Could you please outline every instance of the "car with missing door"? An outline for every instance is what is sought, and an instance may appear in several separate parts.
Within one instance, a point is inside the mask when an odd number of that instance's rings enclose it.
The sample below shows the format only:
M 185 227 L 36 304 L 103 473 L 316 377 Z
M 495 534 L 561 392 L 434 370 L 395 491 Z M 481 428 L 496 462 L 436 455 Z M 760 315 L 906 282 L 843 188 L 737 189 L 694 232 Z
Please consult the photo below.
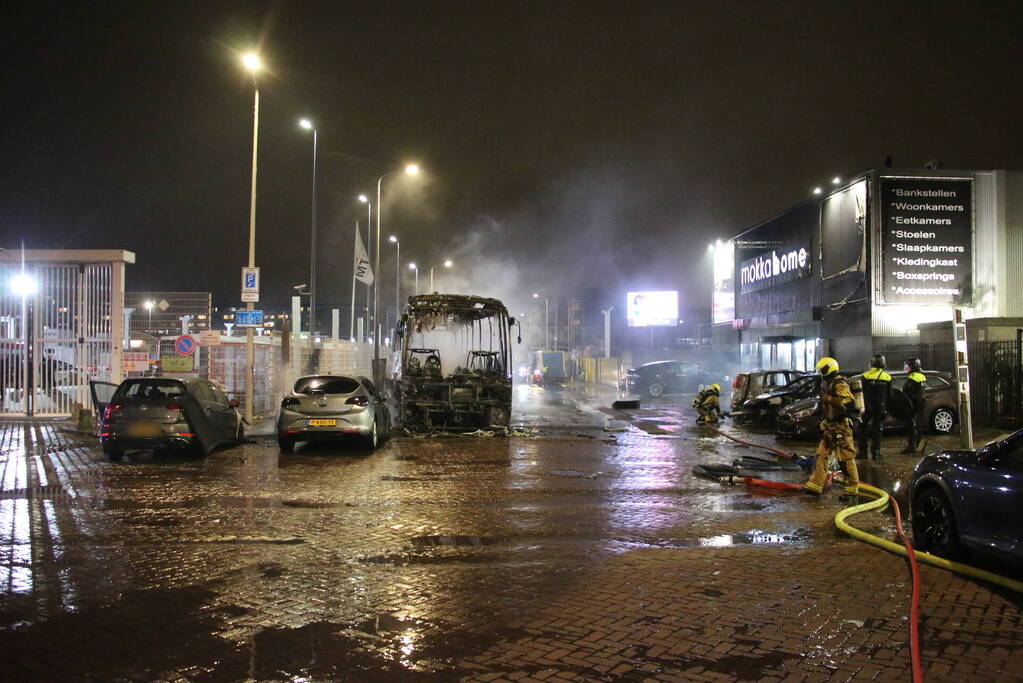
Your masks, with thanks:
M 376 449 L 390 428 L 390 414 L 385 400 L 371 380 L 362 376 L 330 375 L 313 375 L 300 378 L 294 384 L 291 392 L 282 399 L 277 420 L 277 439 L 280 450 L 291 453 L 298 442 L 358 441 L 367 449 Z
M 820 377 L 817 373 L 795 370 L 773 370 L 739 373 L 734 380 L 731 402 L 731 414 L 735 419 L 758 420 L 774 419 L 781 408 L 797 400 L 817 395 L 819 391 Z
M 926 378 L 924 386 L 924 406 L 922 413 L 921 428 L 936 434 L 949 434 L 958 423 L 958 396 L 956 387 L 949 373 L 934 371 L 923 371 Z M 819 435 L 818 424 L 820 420 L 818 394 L 794 402 L 779 410 L 776 422 L 776 434 L 782 438 L 797 438 L 810 437 L 815 438 Z M 902 391 L 908 375 L 901 372 L 891 372 L 893 397 L 889 404 L 888 415 L 883 427 L 885 431 L 896 430 L 904 427 L 903 411 L 909 400 Z
M 244 438 L 243 419 L 237 409 L 238 401 L 228 397 L 224 388 L 214 381 L 195 378 L 176 379 L 148 377 L 127 379 L 118 385 L 102 382 L 91 382 L 94 406 L 99 416 L 98 432 L 105 455 L 112 461 L 120 461 L 129 450 L 149 449 L 159 452 L 178 452 L 199 457 L 206 456 L 217 447 L 238 443 Z
M 919 549 L 950 559 L 963 559 L 973 551 L 989 553 L 1023 567 L 1023 429 L 1002 439 L 994 441 L 976 450 L 947 450 L 924 457 L 916 466 L 910 484 L 911 514 L 914 544 Z

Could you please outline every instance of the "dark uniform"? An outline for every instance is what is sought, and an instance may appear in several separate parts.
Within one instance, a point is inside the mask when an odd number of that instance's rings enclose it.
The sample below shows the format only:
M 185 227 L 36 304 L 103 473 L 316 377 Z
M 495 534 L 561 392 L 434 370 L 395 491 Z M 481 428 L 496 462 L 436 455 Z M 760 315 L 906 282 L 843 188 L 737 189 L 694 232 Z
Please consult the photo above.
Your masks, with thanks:
M 817 494 L 822 493 L 828 472 L 828 458 L 833 455 L 846 467 L 844 495 L 855 496 L 858 492 L 859 483 L 855 444 L 850 417 L 855 413 L 855 402 L 846 378 L 838 373 L 838 364 L 831 358 L 823 358 L 818 363 L 818 369 L 823 377 L 821 400 L 824 416 L 820 426 L 822 436 L 816 451 L 815 471 L 803 487 L 808 493 Z
M 864 406 L 863 422 L 861 427 L 859 443 L 859 457 L 864 458 L 870 457 L 876 459 L 881 457 L 881 443 L 882 427 L 887 415 L 887 407 L 891 394 L 891 377 L 883 367 L 872 367 L 862 375 Z
M 909 363 L 910 371 L 904 386 L 903 391 L 912 403 L 913 410 L 907 422 L 908 443 L 902 454 L 911 454 L 916 452 L 920 440 L 919 421 L 924 405 L 923 386 L 927 379 L 920 370 L 919 362 Z

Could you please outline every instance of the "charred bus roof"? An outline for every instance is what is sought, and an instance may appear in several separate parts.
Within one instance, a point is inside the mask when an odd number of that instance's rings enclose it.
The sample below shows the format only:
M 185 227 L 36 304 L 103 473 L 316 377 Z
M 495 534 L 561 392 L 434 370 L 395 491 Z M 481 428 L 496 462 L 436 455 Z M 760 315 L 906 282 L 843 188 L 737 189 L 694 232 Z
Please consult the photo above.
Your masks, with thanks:
M 502 314 L 507 315 L 507 310 L 504 304 L 498 299 L 467 295 L 441 294 L 424 294 L 410 297 L 406 315 L 414 317 L 439 317 L 459 320 L 463 322 L 470 322 Z

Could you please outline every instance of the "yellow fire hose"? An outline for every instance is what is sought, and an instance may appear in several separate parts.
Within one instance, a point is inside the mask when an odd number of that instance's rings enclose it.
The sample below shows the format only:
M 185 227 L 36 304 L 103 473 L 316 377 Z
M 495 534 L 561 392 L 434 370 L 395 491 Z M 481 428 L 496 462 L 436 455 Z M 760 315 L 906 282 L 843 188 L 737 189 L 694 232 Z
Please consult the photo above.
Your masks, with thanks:
M 861 490 L 877 497 L 873 500 L 843 509 L 835 517 L 835 525 L 842 531 L 852 537 L 893 553 L 906 557 L 908 551 L 901 545 L 855 528 L 845 520 L 858 513 L 884 509 L 889 504 L 889 496 L 885 491 L 861 482 L 859 486 Z M 991 583 L 1023 593 L 1023 582 L 1019 581 L 971 566 L 948 560 L 926 552 L 915 551 L 916 558 L 920 561 L 943 569 Z

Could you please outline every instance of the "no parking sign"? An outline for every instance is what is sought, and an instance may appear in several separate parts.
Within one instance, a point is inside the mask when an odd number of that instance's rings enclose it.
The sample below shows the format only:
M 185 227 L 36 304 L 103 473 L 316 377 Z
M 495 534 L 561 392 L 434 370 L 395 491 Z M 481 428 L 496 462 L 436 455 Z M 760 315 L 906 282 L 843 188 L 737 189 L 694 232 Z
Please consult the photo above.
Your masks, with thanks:
M 177 337 L 174 344 L 174 348 L 177 354 L 183 356 L 191 356 L 195 351 L 197 344 L 195 338 L 190 335 L 182 335 Z

